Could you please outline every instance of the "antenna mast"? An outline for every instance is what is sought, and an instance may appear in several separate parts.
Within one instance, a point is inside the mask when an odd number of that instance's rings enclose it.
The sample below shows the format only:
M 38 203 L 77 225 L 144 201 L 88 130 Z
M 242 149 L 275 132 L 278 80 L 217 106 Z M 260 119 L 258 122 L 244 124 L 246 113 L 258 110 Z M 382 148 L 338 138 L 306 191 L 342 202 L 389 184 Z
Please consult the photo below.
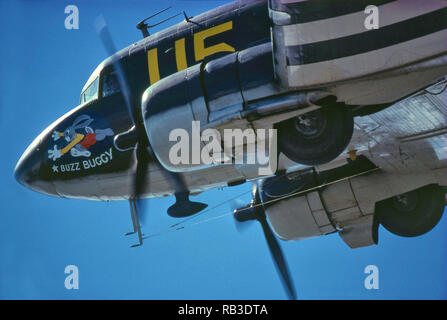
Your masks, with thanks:
M 179 13 L 161 21 L 155 24 L 151 25 L 146 24 L 145 22 L 150 19 L 172 8 L 171 6 L 168 7 L 144 19 L 139 22 L 136 26 L 137 29 L 141 30 L 142 33 L 144 38 L 148 37 L 150 34 L 148 30 L 150 28 L 152 28 L 172 19 L 180 15 L 182 13 Z

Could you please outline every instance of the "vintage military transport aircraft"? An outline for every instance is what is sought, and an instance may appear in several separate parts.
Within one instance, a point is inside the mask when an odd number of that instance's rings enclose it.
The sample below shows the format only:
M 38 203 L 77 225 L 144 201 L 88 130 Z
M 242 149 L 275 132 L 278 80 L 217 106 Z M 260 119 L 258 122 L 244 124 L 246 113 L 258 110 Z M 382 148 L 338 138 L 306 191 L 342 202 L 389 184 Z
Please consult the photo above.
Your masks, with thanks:
M 234 210 L 236 221 L 256 220 L 260 222 L 273 257 L 290 297 L 296 297 L 282 252 L 274 234 L 284 240 L 297 240 L 337 232 L 352 249 L 377 243 L 377 228 L 380 223 L 391 232 L 403 236 L 416 236 L 427 232 L 437 224 L 444 210 L 447 181 L 447 105 L 442 99 L 447 71 L 447 0 L 314 0 L 239 0 L 194 17 L 184 14 L 185 20 L 151 36 L 147 22 L 161 11 L 136 25 L 143 32 L 144 39 L 116 52 L 104 21 L 98 19 L 97 30 L 110 56 L 94 70 L 81 92 L 80 105 L 54 122 L 31 143 L 18 162 L 15 171 L 15 178 L 28 188 L 51 196 L 96 200 L 130 200 L 134 231 L 143 242 L 135 199 L 175 195 L 177 202 L 167 210 L 172 217 L 187 217 L 204 209 L 208 205 L 190 201 L 188 197 L 212 188 L 236 185 L 254 180 L 252 203 Z M 204 164 L 199 162 L 173 163 L 168 155 L 175 142 L 169 136 L 173 130 L 180 129 L 192 134 L 192 121 L 200 122 L 199 132 L 211 128 L 223 133 L 225 129 L 277 129 L 277 144 L 268 136 L 266 153 L 273 172 L 267 177 L 260 174 L 260 165 L 229 161 Z M 236 150 L 224 151 L 233 160 Z M 373 28 L 365 21 L 378 18 Z M 247 148 L 248 140 L 242 140 L 241 145 Z

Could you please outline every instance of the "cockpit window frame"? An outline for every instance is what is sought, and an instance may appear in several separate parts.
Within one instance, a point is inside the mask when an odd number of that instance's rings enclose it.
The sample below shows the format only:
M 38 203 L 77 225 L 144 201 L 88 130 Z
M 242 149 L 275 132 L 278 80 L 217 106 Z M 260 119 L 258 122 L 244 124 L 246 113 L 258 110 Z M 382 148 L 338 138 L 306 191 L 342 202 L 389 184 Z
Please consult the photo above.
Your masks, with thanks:
M 106 59 L 98 65 L 89 77 L 85 84 L 81 90 L 80 99 L 80 103 L 81 105 L 86 103 L 87 102 L 83 102 L 83 94 L 85 91 L 92 83 L 98 79 L 99 83 L 98 84 L 98 94 L 96 98 L 96 99 L 100 99 L 99 93 L 101 89 L 100 86 L 101 84 L 99 80 L 101 73 L 103 72 L 107 65 L 107 59 Z M 91 98 L 89 102 L 96 100 Z
M 80 104 L 84 104 L 99 99 L 100 85 L 100 75 L 97 75 L 93 81 L 81 92 L 80 99 Z M 84 97 L 85 93 L 96 83 L 96 95 L 92 96 L 89 100 L 85 100 Z
M 105 76 L 111 73 L 116 73 L 116 72 L 113 66 L 109 61 L 109 59 L 105 59 L 101 64 L 99 64 L 90 76 L 81 91 L 80 98 L 80 105 L 91 102 L 96 100 L 100 100 L 116 94 L 117 93 L 121 93 L 121 87 L 118 80 L 119 90 L 112 94 L 105 96 L 103 94 L 103 81 Z M 87 101 L 83 101 L 83 95 L 88 88 L 96 81 L 98 81 L 98 88 L 96 97 L 93 98 Z

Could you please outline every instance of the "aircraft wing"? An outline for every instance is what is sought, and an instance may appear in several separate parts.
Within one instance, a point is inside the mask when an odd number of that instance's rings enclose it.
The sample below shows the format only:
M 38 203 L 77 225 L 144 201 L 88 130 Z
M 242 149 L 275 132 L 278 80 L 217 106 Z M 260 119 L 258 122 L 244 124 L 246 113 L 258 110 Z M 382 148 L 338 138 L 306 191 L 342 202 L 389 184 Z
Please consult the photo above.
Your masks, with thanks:
M 279 164 L 282 170 L 292 171 L 279 194 L 271 195 L 273 189 L 269 185 L 269 179 L 265 179 L 261 185 L 263 201 L 267 202 L 266 212 L 273 229 L 278 236 L 284 240 L 299 240 L 331 233 L 337 231 L 346 243 L 354 248 L 377 243 L 377 232 L 378 224 L 375 216 L 376 204 L 381 201 L 429 185 L 447 186 L 447 94 L 442 85 L 421 92 L 377 113 L 355 118 L 355 128 L 353 138 L 348 148 L 334 161 L 318 167 L 305 167 L 295 164 L 281 155 Z M 367 162 L 360 170 L 349 166 L 359 160 Z M 305 177 L 312 173 L 310 183 Z M 307 186 L 300 186 L 300 181 L 304 181 Z M 375 165 L 377 170 L 372 170 L 371 164 Z M 317 175 L 317 181 L 313 180 Z

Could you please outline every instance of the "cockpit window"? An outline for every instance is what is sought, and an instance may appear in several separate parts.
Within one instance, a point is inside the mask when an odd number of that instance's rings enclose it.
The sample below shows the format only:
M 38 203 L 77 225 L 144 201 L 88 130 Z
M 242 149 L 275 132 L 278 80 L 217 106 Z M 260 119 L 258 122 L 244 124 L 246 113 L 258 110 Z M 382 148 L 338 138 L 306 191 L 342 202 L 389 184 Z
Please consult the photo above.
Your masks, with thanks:
M 116 72 L 112 72 L 112 73 L 105 74 L 103 77 L 102 84 L 102 97 L 106 97 L 115 93 L 121 92 L 120 91 L 120 89 L 118 80 Z
M 81 104 L 85 103 L 98 98 L 98 91 L 99 77 L 97 77 L 89 86 L 88 88 L 84 90 L 81 94 Z

